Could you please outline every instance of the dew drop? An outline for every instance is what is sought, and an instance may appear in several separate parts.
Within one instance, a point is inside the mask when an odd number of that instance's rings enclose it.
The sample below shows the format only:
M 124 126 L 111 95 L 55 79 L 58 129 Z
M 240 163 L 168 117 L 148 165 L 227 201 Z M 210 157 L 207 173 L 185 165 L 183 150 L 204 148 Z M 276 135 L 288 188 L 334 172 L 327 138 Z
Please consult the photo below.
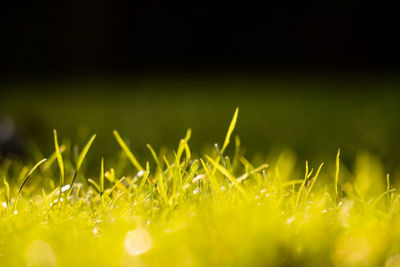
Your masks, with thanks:
M 194 196 L 195 195 L 199 193 L 200 192 L 200 188 L 199 187 L 197 188 L 194 190 L 193 191 Z
M 61 188 L 61 192 L 63 193 L 70 189 L 70 185 L 68 184 L 66 185 Z

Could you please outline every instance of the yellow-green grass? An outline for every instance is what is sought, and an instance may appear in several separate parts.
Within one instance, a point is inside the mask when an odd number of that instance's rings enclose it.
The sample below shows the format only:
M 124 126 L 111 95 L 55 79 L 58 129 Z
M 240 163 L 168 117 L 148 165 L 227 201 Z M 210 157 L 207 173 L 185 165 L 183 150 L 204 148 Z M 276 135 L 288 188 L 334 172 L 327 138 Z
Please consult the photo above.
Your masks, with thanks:
M 3 184 L 0 190 L 0 266 L 384 266 L 400 266 L 399 195 L 390 183 L 390 179 L 379 160 L 370 154 L 364 153 L 357 156 L 355 169 L 350 169 L 340 163 L 340 152 L 334 162 L 306 162 L 300 169 L 291 152 L 283 151 L 277 158 L 249 161 L 244 157 L 239 138 L 232 138 L 238 114 L 236 110 L 222 146 L 215 144 L 215 149 L 199 155 L 190 150 L 191 131 L 180 141 L 176 150 L 166 151 L 147 146 L 152 159 L 149 163 L 135 157 L 129 143 L 115 130 L 116 144 L 121 151 L 112 158 L 91 159 L 99 163 L 96 176 L 88 177 L 85 163 L 90 157 L 90 147 L 96 145 L 94 135 L 81 150 L 74 149 L 54 132 L 55 152 L 39 162 L 28 167 L 17 161 L 4 160 L 0 167 Z M 231 156 L 225 151 L 229 143 L 234 143 Z

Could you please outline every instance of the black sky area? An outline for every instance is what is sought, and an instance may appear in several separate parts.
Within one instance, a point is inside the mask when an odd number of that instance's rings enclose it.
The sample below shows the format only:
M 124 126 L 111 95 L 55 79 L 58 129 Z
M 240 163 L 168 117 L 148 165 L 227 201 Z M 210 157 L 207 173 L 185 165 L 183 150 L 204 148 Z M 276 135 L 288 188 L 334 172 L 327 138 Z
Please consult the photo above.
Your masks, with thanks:
M 115 1 L 95 0 L 45 1 L 16 0 L 2 2 L 0 9 L 1 27 L 1 51 L 0 69 L 2 77 L 31 75 L 36 76 L 91 74 L 183 71 L 188 72 L 221 70 L 226 71 L 299 71 L 316 70 L 339 71 L 344 69 L 358 71 L 396 71 L 400 62 L 399 22 L 398 9 L 383 0 L 374 2 L 345 0 L 339 1 L 248 1 L 226 3 L 214 1 L 187 1 L 179 3 L 168 1 Z

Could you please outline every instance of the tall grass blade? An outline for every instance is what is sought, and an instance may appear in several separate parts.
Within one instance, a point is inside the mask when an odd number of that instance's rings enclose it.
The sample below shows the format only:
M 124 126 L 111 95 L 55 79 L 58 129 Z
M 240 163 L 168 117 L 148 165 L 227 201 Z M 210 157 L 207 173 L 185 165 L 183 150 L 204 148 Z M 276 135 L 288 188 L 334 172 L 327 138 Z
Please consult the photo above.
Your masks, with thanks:
M 138 171 L 144 170 L 131 151 L 123 140 L 120 136 L 116 129 L 115 131 L 114 129 L 113 133 L 117 141 L 129 159 L 134 166 Z
M 9 206 L 10 202 L 10 190 L 9 183 L 7 181 L 6 177 L 4 177 L 3 182 L 5 186 L 6 193 L 7 203 L 7 207 Z
M 337 202 L 339 200 L 338 187 L 339 172 L 340 162 L 340 149 L 339 147 L 336 157 L 336 162 L 335 179 L 335 185 L 334 183 L 335 189 L 335 194 Z
M 78 172 L 80 168 L 82 163 L 86 156 L 90 148 L 96 137 L 96 134 L 94 134 L 87 143 L 84 147 L 79 155 L 77 162 L 77 166 L 76 169 Z
M 235 128 L 237 120 L 239 109 L 240 108 L 236 108 L 233 118 L 231 122 L 227 133 L 225 139 L 224 143 L 222 147 L 221 151 L 222 155 L 230 142 L 230 138 Z
M 54 140 L 56 155 L 60 171 L 61 178 L 60 183 L 60 187 L 64 185 L 64 165 L 62 155 L 60 151 L 59 143 L 58 142 L 57 132 L 55 129 L 53 130 Z
M 102 158 L 101 163 L 100 178 L 100 195 L 102 196 L 104 192 L 104 158 Z
M 162 166 L 160 161 L 159 158 L 154 150 L 150 144 L 147 144 L 146 146 L 149 150 L 152 155 L 153 158 L 156 163 L 157 166 L 160 171 L 162 171 Z
M 28 179 L 37 168 L 39 166 L 48 159 L 45 158 L 43 159 L 34 165 L 34 167 L 30 169 L 30 170 L 25 177 L 18 189 L 15 201 L 14 210 L 15 210 L 17 204 L 18 198 L 22 189 L 26 183 Z

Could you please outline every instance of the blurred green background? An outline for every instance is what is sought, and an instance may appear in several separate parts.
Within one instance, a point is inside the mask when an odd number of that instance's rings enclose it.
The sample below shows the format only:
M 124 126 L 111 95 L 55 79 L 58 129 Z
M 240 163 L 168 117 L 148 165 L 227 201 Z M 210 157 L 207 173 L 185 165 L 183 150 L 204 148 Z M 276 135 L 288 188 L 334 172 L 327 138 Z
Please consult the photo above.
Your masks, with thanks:
M 4 84 L 0 96 L 0 110 L 13 118 L 27 147 L 34 143 L 46 154 L 52 152 L 52 129 L 58 129 L 61 139 L 70 138 L 73 144 L 82 145 L 92 132 L 98 135 L 93 153 L 107 156 L 120 150 L 112 135 L 112 129 L 118 129 L 121 135 L 129 141 L 134 152 L 140 156 L 148 156 L 145 145 L 150 142 L 157 150 L 162 146 L 175 147 L 189 127 L 193 130 L 191 145 L 195 152 L 200 153 L 205 146 L 222 142 L 236 105 L 241 109 L 235 134 L 239 134 L 247 155 L 250 159 L 257 154 L 269 154 L 289 148 L 295 151 L 299 159 L 326 160 L 334 157 L 338 148 L 342 148 L 342 158 L 349 163 L 353 162 L 357 152 L 366 150 L 380 157 L 388 169 L 394 168 L 400 159 L 398 151 L 400 143 L 400 95 L 396 90 L 400 85 L 394 78 L 371 79 L 367 75 L 357 78 L 332 79 L 328 77 L 310 78 L 298 76 L 256 77 L 230 75 L 218 77 L 205 77 L 184 76 L 180 77 L 156 76 L 131 79 L 126 78 L 58 81 L 11 82 Z

